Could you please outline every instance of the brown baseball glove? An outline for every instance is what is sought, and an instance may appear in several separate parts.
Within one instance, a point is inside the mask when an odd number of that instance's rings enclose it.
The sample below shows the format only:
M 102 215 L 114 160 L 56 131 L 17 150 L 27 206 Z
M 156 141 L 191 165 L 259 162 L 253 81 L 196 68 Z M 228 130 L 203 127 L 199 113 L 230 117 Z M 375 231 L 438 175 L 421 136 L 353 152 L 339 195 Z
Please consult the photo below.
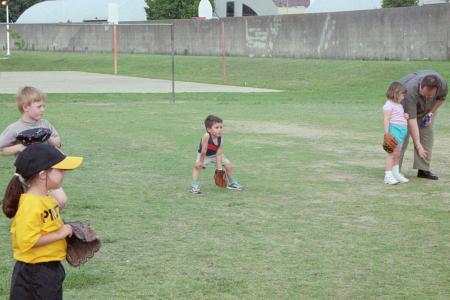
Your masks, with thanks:
M 384 136 L 383 147 L 383 149 L 388 153 L 393 153 L 397 146 L 398 145 L 396 140 L 392 134 L 389 133 Z
M 220 170 L 216 169 L 214 175 L 215 184 L 219 187 L 224 188 L 227 186 L 228 182 L 227 178 L 226 173 L 224 170 Z
M 71 237 L 67 239 L 67 252 L 66 259 L 69 264 L 74 267 L 77 267 L 84 263 L 89 259 L 93 257 L 95 253 L 99 250 L 101 246 L 101 242 L 96 233 L 89 225 L 78 222 L 65 222 L 73 228 L 73 233 Z

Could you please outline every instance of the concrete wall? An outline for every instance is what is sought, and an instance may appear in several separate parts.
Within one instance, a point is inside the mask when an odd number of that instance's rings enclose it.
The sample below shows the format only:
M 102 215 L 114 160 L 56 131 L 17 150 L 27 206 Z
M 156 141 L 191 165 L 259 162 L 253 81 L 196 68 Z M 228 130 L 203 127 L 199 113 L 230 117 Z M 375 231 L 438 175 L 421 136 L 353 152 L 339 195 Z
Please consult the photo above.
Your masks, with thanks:
M 176 53 L 182 55 L 221 55 L 220 39 L 221 21 L 225 23 L 225 41 L 227 55 L 236 56 L 315 58 L 356 59 L 448 60 L 450 56 L 449 28 L 450 4 L 437 4 L 420 7 L 401 8 L 332 13 L 251 17 L 204 21 L 192 20 L 174 20 L 175 28 L 175 45 Z M 111 26 L 72 26 L 40 25 L 14 25 L 13 30 L 19 33 L 26 44 L 28 50 L 72 51 L 112 51 L 112 33 Z M 119 51 L 124 52 L 163 54 L 170 53 L 170 27 L 137 27 L 125 26 L 119 28 Z M 5 26 L 0 24 L 0 48 L 6 48 Z

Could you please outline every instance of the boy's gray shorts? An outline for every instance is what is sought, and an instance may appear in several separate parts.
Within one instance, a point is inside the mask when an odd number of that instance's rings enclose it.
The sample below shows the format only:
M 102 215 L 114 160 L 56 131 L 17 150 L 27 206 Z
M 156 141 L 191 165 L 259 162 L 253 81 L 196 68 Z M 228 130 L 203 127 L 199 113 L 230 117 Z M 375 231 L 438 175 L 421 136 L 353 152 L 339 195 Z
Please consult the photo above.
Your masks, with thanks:
M 217 156 L 215 155 L 211 155 L 213 156 L 207 156 L 205 157 L 203 167 L 205 167 L 209 164 L 213 164 L 216 165 L 217 163 Z M 222 166 L 226 165 L 224 164 L 228 164 L 231 162 L 224 156 L 226 155 L 222 154 Z M 196 163 L 197 162 L 200 160 L 200 153 L 197 153 Z

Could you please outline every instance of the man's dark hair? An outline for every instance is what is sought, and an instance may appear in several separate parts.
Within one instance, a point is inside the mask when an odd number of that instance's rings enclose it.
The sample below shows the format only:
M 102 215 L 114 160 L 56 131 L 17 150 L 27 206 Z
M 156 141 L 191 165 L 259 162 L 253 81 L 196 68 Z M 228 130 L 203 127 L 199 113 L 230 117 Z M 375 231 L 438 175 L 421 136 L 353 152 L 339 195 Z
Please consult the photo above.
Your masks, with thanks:
M 434 75 L 428 75 L 424 77 L 421 82 L 420 85 L 421 88 L 426 87 L 429 89 L 439 88 L 441 84 L 441 83 L 438 77 Z
M 223 123 L 223 121 L 222 119 L 218 117 L 213 115 L 208 115 L 204 122 L 206 129 L 208 129 L 212 127 L 215 123 Z

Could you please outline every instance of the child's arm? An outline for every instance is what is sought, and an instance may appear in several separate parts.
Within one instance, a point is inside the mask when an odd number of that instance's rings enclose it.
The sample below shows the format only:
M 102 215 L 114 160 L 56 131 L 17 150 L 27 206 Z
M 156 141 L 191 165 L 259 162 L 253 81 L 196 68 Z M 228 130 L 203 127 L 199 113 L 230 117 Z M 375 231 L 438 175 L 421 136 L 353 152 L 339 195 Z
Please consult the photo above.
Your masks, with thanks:
M 384 116 L 383 120 L 384 134 L 388 134 L 389 132 L 389 123 L 391 112 L 392 111 L 387 110 L 383 110 L 383 116 Z
M 9 156 L 17 154 L 17 153 L 22 151 L 27 147 L 21 144 L 17 144 L 15 145 L 9 146 L 1 148 L 0 149 L 0 156 Z
M 65 192 L 61 186 L 60 188 L 51 190 L 49 190 L 49 195 L 53 196 L 58 203 L 60 211 L 61 210 L 65 207 L 65 206 L 68 200 L 68 198 Z
M 51 137 L 48 139 L 48 143 L 51 145 L 55 146 L 57 148 L 61 148 L 61 144 L 59 136 L 58 138 Z
M 203 166 L 206 155 L 208 144 L 209 135 L 206 133 L 202 138 L 202 146 L 199 160 L 196 163 L 196 168 L 202 168 Z
M 72 228 L 70 225 L 64 224 L 65 225 L 61 226 L 59 230 L 43 235 L 38 240 L 33 247 L 34 248 L 40 247 L 54 242 L 60 240 L 67 238 L 65 237 L 70 237 L 72 234 Z
M 14 155 L 21 151 L 25 149 L 25 146 L 20 143 L 17 143 L 16 139 L 16 135 L 15 130 L 11 128 L 12 126 L 13 125 L 9 125 L 0 135 L 0 156 L 9 156 Z
M 56 147 L 57 148 L 61 148 L 61 139 L 59 134 L 55 127 L 47 120 L 44 120 L 45 124 L 46 122 L 46 127 L 48 127 L 51 131 L 52 133 L 49 139 L 48 138 L 48 143 Z
M 222 150 L 223 144 L 223 140 L 222 138 L 222 142 L 220 147 L 218 148 L 217 153 L 216 159 L 217 167 L 218 170 L 222 170 Z

